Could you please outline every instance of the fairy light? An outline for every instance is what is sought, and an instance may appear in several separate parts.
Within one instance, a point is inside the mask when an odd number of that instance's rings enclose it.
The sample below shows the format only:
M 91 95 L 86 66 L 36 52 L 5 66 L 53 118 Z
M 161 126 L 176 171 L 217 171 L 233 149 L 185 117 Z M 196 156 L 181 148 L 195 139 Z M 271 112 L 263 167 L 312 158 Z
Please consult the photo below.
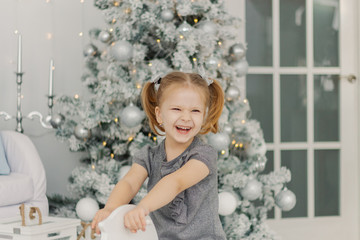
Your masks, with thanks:
M 92 164 L 91 166 L 92 170 L 95 170 L 95 164 Z
M 141 89 L 142 86 L 140 85 L 142 84 L 136 83 L 136 87 L 137 89 Z
M 236 144 L 236 140 L 233 140 L 232 143 L 232 145 Z
M 241 149 L 243 147 L 243 143 L 240 143 L 239 146 Z
M 74 97 L 75 99 L 79 99 L 79 95 L 77 94 L 75 94 Z
M 156 43 L 160 43 L 161 40 L 159 39 L 155 40 L 158 42 Z
M 84 3 L 84 0 L 80 0 L 80 3 Z
M 235 148 L 238 148 L 239 146 L 239 144 L 237 142 L 235 145 Z
M 152 134 L 150 133 L 148 133 L 148 137 L 151 138 Z
M 134 139 L 133 136 L 131 136 L 128 138 L 128 142 L 130 142 Z
M 218 41 L 218 45 L 221 46 L 222 44 L 222 42 L 220 41 Z
M 50 40 L 54 37 L 53 36 L 52 33 L 47 33 L 46 36 L 47 39 Z
M 114 24 L 116 23 L 116 19 L 114 18 L 113 18 L 111 23 Z
M 14 30 L 14 34 L 18 34 L 20 32 L 18 30 Z
M 153 139 L 155 141 L 157 141 L 157 137 L 154 136 Z
M 222 150 L 221 153 L 223 155 L 227 152 L 224 150 Z
M 102 144 L 104 147 L 108 144 L 107 143 L 106 141 L 103 141 Z
M 114 120 L 115 124 L 116 123 L 118 122 L 118 118 L 116 117 Z
M 194 20 L 194 23 L 197 23 L 198 21 L 198 19 L 196 17 Z
M 193 58 L 193 62 L 196 62 L 198 60 L 195 58 Z
M 246 99 L 243 100 L 244 103 L 248 103 L 248 100 Z
M 132 8 L 127 8 L 125 11 L 126 14 L 130 14 L 132 10 L 130 9 Z
M 242 120 L 241 123 L 244 124 L 246 123 L 246 120 Z
M 120 2 L 115 1 L 114 4 L 115 7 L 118 7 L 120 4 Z
M 152 64 L 151 61 L 150 63 L 149 61 L 148 66 L 150 66 L 151 68 Z
M 111 152 L 110 156 L 113 160 L 114 157 L 114 154 L 112 153 Z
M 79 32 L 78 36 L 79 34 L 79 37 L 81 37 L 83 36 L 83 32 Z
M 179 36 L 180 39 L 184 39 L 184 36 L 182 35 Z
M 217 66 L 220 67 L 221 67 L 221 63 L 218 63 Z
M 133 69 L 132 72 L 134 74 L 138 71 L 135 69 Z
M 109 31 L 110 32 L 112 33 L 114 30 L 113 28 L 110 28 Z

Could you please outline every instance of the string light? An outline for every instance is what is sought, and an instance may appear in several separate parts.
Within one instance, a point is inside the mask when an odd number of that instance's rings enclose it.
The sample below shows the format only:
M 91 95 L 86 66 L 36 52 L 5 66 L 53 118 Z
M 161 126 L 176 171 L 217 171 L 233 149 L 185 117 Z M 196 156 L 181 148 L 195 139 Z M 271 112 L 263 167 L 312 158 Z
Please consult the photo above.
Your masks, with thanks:
M 114 157 L 114 154 L 112 153 L 111 152 L 110 156 L 113 160 Z
M 115 124 L 116 123 L 118 122 L 118 118 L 116 117 L 114 120 Z
M 241 143 L 239 145 L 241 149 L 243 147 L 243 143 Z
M 79 95 L 77 94 L 75 94 L 74 97 L 75 99 L 79 99 Z
M 84 3 L 84 0 L 80 0 L 80 3 Z
M 115 24 L 116 23 L 116 19 L 114 19 L 116 18 L 112 19 L 112 24 Z
M 178 36 L 181 38 L 179 39 L 184 39 L 184 36 L 182 35 Z
M 236 140 L 233 140 L 232 143 L 233 146 L 236 142 Z
M 222 42 L 220 41 L 218 41 L 218 45 L 221 46 L 222 44 Z
M 151 61 L 150 63 L 149 61 L 148 66 L 150 66 L 151 68 L 152 64 Z
M 110 27 L 109 32 L 113 32 L 114 30 L 115 29 L 111 28 Z
M 131 136 L 128 138 L 128 142 L 130 142 L 134 139 L 133 136 Z
M 18 34 L 20 32 L 18 30 L 14 30 L 14 34 Z
M 222 150 L 221 153 L 223 155 L 227 152 L 224 150 Z
M 235 146 L 235 148 L 238 148 L 239 146 L 240 145 L 236 143 Z
M 243 100 L 244 103 L 248 103 L 248 100 L 246 99 Z
M 154 136 L 153 139 L 155 141 L 157 141 L 157 137 Z
M 193 58 L 193 62 L 196 62 L 198 60 L 195 58 Z
M 95 171 L 95 165 L 93 163 L 91 167 L 93 171 L 94 169 Z
M 104 140 L 102 143 L 103 146 L 106 146 L 107 144 L 106 140 L 105 142 Z
M 118 7 L 120 4 L 120 2 L 115 1 L 114 4 L 115 7 Z
M 160 43 L 160 39 L 155 40 L 158 42 L 156 43 Z
M 148 133 L 148 134 L 149 139 L 152 135 L 151 133 Z
M 136 87 L 137 89 L 141 89 L 142 86 L 140 85 L 142 84 L 136 83 Z
M 194 20 L 194 23 L 197 23 L 198 21 L 198 19 L 196 17 Z
M 241 123 L 244 124 L 246 123 L 246 120 L 242 120 Z
M 83 36 L 83 32 L 79 32 L 78 36 L 79 34 L 79 37 L 81 37 Z

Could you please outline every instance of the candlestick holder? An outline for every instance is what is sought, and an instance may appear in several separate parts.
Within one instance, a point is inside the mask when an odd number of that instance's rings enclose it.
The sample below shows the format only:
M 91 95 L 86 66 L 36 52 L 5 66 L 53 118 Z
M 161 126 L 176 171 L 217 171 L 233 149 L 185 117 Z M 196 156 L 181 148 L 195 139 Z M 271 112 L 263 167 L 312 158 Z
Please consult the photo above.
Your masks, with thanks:
M 23 116 L 21 106 L 21 98 L 22 78 L 25 72 L 15 72 L 16 76 L 17 90 L 17 108 L 16 115 L 12 116 L 6 112 L 2 111 L 0 111 L 0 117 L 4 117 L 4 120 L 16 119 L 16 129 L 14 129 L 18 132 L 23 133 L 24 131 L 22 124 Z M 37 111 L 33 111 L 24 117 L 31 120 L 33 120 L 37 116 L 42 127 L 49 129 L 53 128 L 50 122 L 52 116 L 52 112 L 54 95 L 48 95 L 48 114 L 44 119 L 43 115 L 39 112 Z

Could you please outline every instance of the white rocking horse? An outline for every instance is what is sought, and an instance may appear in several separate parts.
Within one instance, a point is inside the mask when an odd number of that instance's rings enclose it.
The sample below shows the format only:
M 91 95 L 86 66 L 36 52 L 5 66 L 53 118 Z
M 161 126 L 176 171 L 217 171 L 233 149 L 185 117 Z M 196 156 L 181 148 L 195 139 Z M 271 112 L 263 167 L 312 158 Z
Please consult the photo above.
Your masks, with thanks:
M 157 232 L 153 223 L 149 215 L 146 219 L 147 226 L 145 231 L 137 231 L 137 233 L 133 233 L 124 226 L 124 215 L 129 211 L 137 206 L 129 203 L 128 205 L 124 205 L 119 207 L 112 212 L 105 220 L 99 223 L 99 227 L 101 232 L 101 240 L 158 240 Z

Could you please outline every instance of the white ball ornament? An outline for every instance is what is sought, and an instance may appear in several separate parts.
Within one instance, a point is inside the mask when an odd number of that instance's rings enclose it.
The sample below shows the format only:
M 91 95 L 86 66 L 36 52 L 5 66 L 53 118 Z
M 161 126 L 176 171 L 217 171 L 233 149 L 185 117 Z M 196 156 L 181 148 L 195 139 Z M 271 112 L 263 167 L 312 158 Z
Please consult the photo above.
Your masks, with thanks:
M 121 180 L 129 171 L 131 167 L 131 166 L 126 165 L 126 166 L 121 167 L 119 171 L 118 178 L 118 180 Z
M 214 70 L 218 68 L 219 60 L 217 57 L 213 56 L 212 56 L 208 58 L 205 63 L 206 67 L 212 70 Z
M 227 150 L 230 144 L 230 138 L 228 134 L 224 132 L 218 132 L 220 133 L 213 134 L 209 134 L 208 139 L 208 143 L 218 151 Z
M 255 200 L 261 196 L 262 192 L 262 185 L 258 180 L 254 179 L 249 179 L 245 186 L 245 187 L 240 189 L 241 196 L 245 199 L 250 201 Z
M 138 126 L 141 123 L 145 116 L 143 112 L 137 107 L 132 104 L 129 105 L 122 110 L 120 118 L 122 123 L 123 123 L 126 127 L 131 128 Z
M 223 216 L 226 216 L 232 214 L 236 209 L 238 204 L 238 200 L 234 194 L 229 192 L 222 192 L 218 194 L 219 202 L 219 206 L 218 213 Z
M 174 16 L 174 12 L 172 10 L 168 9 L 164 10 L 161 13 L 161 18 L 165 21 L 169 22 L 169 21 L 173 20 Z
M 118 61 L 123 62 L 127 61 L 131 59 L 133 55 L 133 47 L 128 41 L 122 40 L 120 40 L 116 42 L 111 44 L 110 53 L 110 55 L 116 59 Z
M 80 199 L 76 205 L 76 211 L 77 215 L 81 220 L 85 222 L 91 222 L 96 213 L 99 209 L 99 206 L 97 202 L 92 198 L 86 197 L 81 199 Z
M 218 28 L 217 24 L 211 21 L 204 21 L 199 24 L 198 28 L 202 30 L 206 33 L 212 35 L 216 35 L 218 30 L 216 29 Z
M 179 24 L 178 31 L 181 33 L 179 34 L 187 35 L 192 29 L 191 25 L 189 25 L 186 21 L 184 22 L 180 25 Z
M 295 207 L 296 203 L 296 197 L 294 193 L 286 188 L 283 189 L 283 190 L 278 193 L 275 197 L 275 201 L 276 205 L 284 211 L 289 211 Z

